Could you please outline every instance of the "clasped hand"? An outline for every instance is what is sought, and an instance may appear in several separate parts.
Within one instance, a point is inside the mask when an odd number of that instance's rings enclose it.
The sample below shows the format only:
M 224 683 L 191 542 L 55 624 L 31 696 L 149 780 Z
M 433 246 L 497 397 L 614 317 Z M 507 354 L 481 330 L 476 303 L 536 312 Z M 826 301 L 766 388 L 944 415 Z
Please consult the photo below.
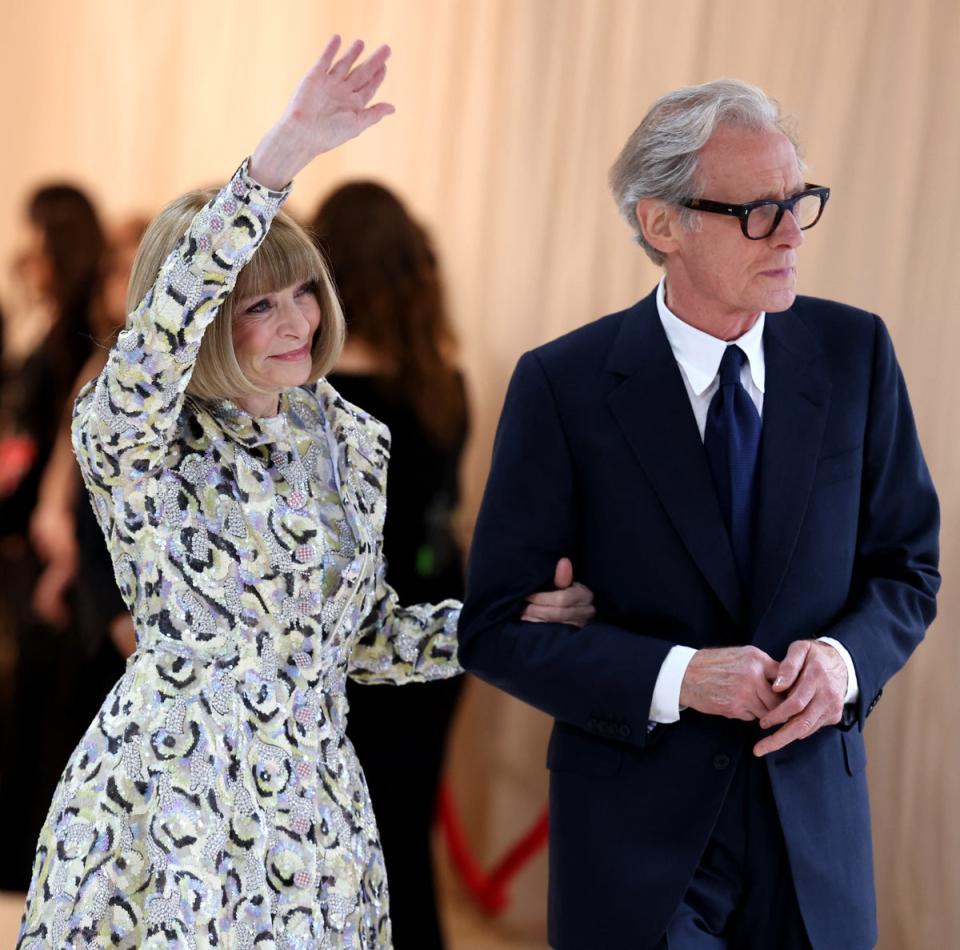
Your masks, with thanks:
M 794 741 L 808 737 L 824 726 L 838 723 L 842 716 L 848 673 L 843 658 L 831 645 L 817 640 L 800 640 L 791 644 L 783 661 L 778 663 L 757 647 L 749 646 L 699 650 L 690 661 L 681 687 L 680 705 L 707 714 L 745 720 L 758 720 L 763 729 L 781 727 L 754 745 L 754 754 L 760 756 L 779 750 Z

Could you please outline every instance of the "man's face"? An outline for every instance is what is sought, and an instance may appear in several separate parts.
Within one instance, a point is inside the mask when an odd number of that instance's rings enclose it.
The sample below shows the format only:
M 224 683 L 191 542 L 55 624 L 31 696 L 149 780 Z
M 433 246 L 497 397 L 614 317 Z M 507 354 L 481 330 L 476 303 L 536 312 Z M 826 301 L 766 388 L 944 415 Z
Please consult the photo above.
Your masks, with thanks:
M 738 218 L 712 213 L 701 213 L 701 229 L 694 231 L 680 231 L 676 251 L 668 255 L 666 266 L 669 301 L 682 316 L 684 309 L 722 320 L 743 318 L 761 311 L 776 312 L 789 308 L 795 297 L 797 251 L 804 238 L 792 213 L 785 213 L 775 232 L 766 239 L 750 240 L 743 236 Z M 804 182 L 792 143 L 778 130 L 751 130 L 728 125 L 719 127 L 700 153 L 699 173 L 704 198 L 721 202 L 742 203 L 765 198 L 786 198 L 803 190 Z

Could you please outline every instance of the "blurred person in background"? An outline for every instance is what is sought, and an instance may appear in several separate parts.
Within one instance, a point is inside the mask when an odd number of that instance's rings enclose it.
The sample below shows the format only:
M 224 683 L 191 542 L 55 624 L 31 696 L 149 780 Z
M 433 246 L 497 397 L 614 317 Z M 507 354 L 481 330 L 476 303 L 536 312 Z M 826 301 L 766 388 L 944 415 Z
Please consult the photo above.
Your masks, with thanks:
M 458 471 L 468 426 L 465 385 L 455 360 L 455 339 L 446 308 L 438 265 L 427 234 L 393 193 L 374 182 L 354 182 L 337 189 L 318 208 L 310 229 L 326 258 L 344 310 L 348 334 L 341 356 L 328 379 L 344 397 L 368 411 L 388 426 L 392 434 L 384 534 L 386 578 L 403 602 L 428 602 L 464 596 L 462 562 L 452 526 L 459 498 Z M 394 690 L 348 682 L 349 733 L 365 772 L 378 822 L 391 889 L 393 937 L 397 950 L 432 950 L 443 947 L 434 886 L 431 833 L 447 735 L 463 682 L 462 676 Z
M 74 713 L 70 702 L 74 670 L 70 639 L 61 635 L 70 626 L 67 613 L 44 617 L 33 611 L 31 594 L 48 556 L 31 542 L 28 523 L 37 501 L 41 478 L 51 456 L 75 378 L 88 355 L 99 315 L 101 268 L 105 239 L 96 209 L 87 195 L 73 185 L 57 184 L 36 189 L 27 204 L 22 247 L 15 261 L 16 298 L 5 327 L 5 347 L 0 402 L 0 635 L 4 640 L 11 679 L 3 692 L 10 706 L 4 711 L 3 754 L 0 763 L 0 808 L 5 815 L 17 814 L 19 820 L 8 823 L 0 866 L 0 888 L 23 890 L 28 882 L 35 836 L 44 819 L 42 800 L 50 795 L 78 734 L 71 729 Z
M 134 650 L 132 621 L 122 602 L 114 580 L 110 558 L 81 481 L 70 439 L 70 409 L 80 388 L 99 374 L 106 362 L 109 350 L 126 318 L 126 291 L 135 255 L 149 220 L 141 216 L 130 216 L 111 229 L 103 264 L 101 301 L 93 328 L 95 344 L 74 382 L 54 447 L 41 481 L 37 504 L 30 518 L 30 539 L 45 565 L 32 594 L 34 613 L 51 623 L 62 622 L 72 609 L 73 625 L 88 655 L 103 660 L 91 668 L 100 671 L 99 685 L 91 684 L 90 695 L 97 703 L 88 711 L 91 716 L 122 670 L 116 668 L 117 650 L 124 658 Z

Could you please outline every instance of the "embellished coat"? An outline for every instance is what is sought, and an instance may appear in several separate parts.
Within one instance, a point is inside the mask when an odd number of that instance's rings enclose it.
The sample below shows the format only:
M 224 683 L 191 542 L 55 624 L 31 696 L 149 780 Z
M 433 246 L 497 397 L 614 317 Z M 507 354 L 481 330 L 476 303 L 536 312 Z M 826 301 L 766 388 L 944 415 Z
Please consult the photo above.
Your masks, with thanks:
M 101 947 L 371 948 L 391 946 L 387 887 L 377 830 L 361 768 L 346 734 L 345 678 L 398 684 L 456 675 L 457 602 L 401 608 L 383 577 L 382 537 L 389 433 L 383 425 L 342 399 L 325 380 L 283 393 L 278 416 L 257 420 L 229 402 L 205 403 L 185 394 L 202 335 L 261 241 L 284 197 L 259 186 L 242 168 L 197 216 L 120 335 L 103 372 L 77 399 L 73 427 L 74 446 L 91 499 L 111 553 L 119 586 L 136 623 L 138 648 L 66 767 L 41 835 L 19 943 L 22 948 Z

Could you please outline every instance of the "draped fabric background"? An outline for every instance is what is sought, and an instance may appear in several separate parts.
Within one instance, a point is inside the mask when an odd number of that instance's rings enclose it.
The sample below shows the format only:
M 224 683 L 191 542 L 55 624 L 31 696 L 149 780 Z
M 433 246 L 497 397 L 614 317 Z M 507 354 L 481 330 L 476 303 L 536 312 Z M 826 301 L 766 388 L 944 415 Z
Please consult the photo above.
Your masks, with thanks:
M 889 323 L 907 380 L 929 462 L 942 497 L 944 587 L 940 618 L 905 672 L 890 685 L 867 731 L 883 948 L 951 947 L 960 931 L 960 763 L 957 752 L 960 597 L 957 588 L 960 457 L 955 414 L 960 397 L 960 254 L 956 237 L 960 203 L 960 4 L 953 0 L 564 0 L 410 0 L 166 2 L 5 0 L 0 63 L 2 115 L 0 250 L 4 291 L 26 190 L 53 177 L 68 177 L 91 189 L 108 216 L 149 211 L 189 188 L 224 179 L 251 150 L 331 31 L 395 48 L 384 95 L 399 111 L 363 139 L 317 161 L 298 181 L 290 207 L 307 215 L 330 188 L 349 176 L 375 177 L 398 189 L 432 228 L 446 271 L 477 423 L 466 467 L 465 538 L 482 491 L 496 419 L 510 371 L 521 351 L 639 298 L 658 278 L 617 215 L 606 188 L 607 168 L 651 101 L 668 88 L 732 75 L 760 84 L 798 118 L 811 180 L 833 187 L 831 203 L 801 254 L 801 290 L 876 310 Z M 544 799 L 546 718 L 474 683 L 457 727 L 451 762 L 455 790 L 478 852 L 491 863 L 532 819 Z M 533 937 L 543 934 L 545 862 L 541 857 L 516 881 L 508 925 Z

